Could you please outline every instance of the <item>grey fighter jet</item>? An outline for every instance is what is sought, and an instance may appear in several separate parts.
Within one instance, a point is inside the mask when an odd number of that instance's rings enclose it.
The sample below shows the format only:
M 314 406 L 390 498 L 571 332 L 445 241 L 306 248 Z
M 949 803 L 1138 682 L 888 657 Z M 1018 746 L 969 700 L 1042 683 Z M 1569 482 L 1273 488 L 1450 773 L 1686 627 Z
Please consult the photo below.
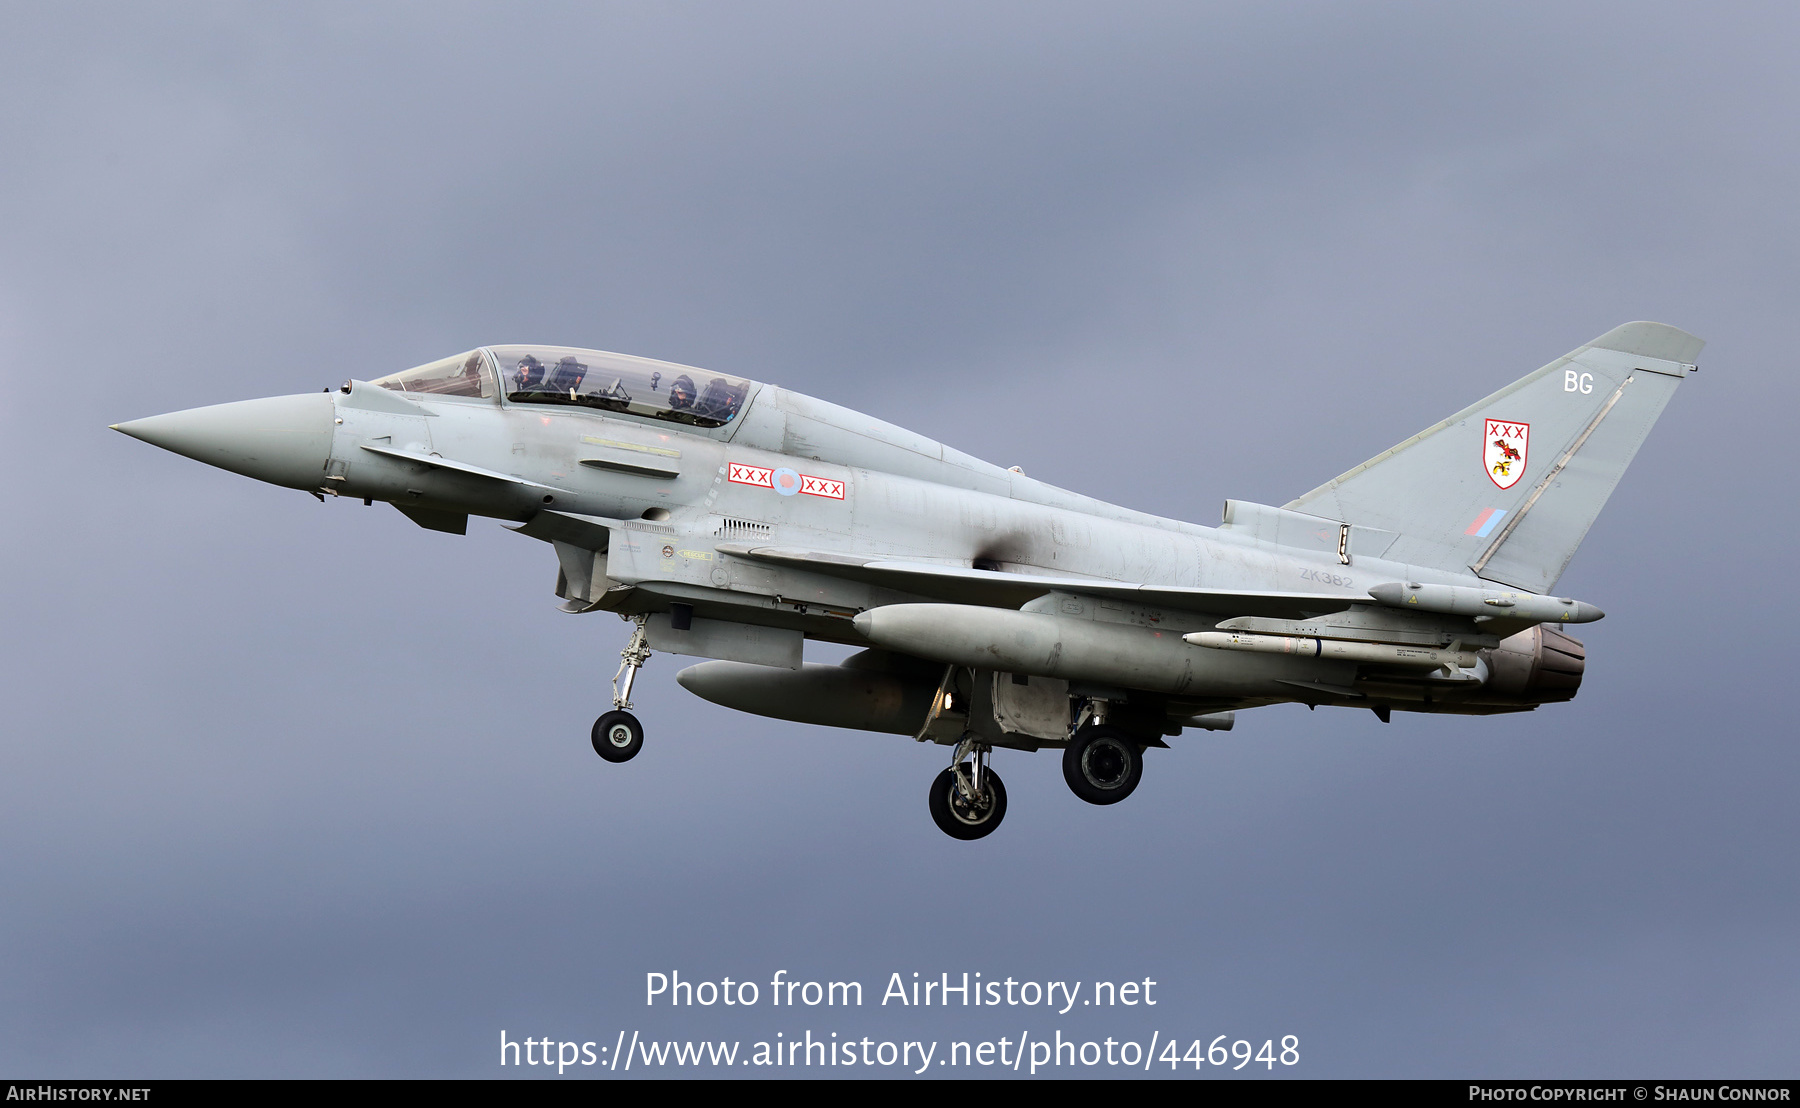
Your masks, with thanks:
M 993 748 L 1060 750 L 1067 785 L 1088 803 L 1115 804 L 1139 784 L 1145 752 L 1190 729 L 1230 730 L 1237 710 L 1284 702 L 1444 714 L 1519 712 L 1576 695 L 1586 654 L 1567 626 L 1602 618 L 1596 606 L 1553 594 L 1560 575 L 1676 387 L 1694 369 L 1703 342 L 1666 324 L 1628 322 L 1280 507 L 1228 500 L 1217 528 L 1157 517 L 1051 486 L 868 416 L 772 385 L 670 363 L 579 348 L 491 346 L 381 378 L 314 393 L 217 405 L 117 424 L 121 432 L 199 461 L 317 496 L 387 501 L 419 526 L 460 536 L 471 515 L 494 517 L 553 548 L 563 612 L 614 612 L 632 625 L 607 711 L 592 726 L 593 749 L 609 763 L 630 761 L 645 739 L 631 706 L 633 679 L 654 650 L 714 659 L 677 674 L 686 689 L 725 707 L 802 723 L 900 734 L 952 748 L 928 803 L 938 827 L 957 839 L 983 838 L 1002 822 L 1007 793 L 988 761 Z M 804 662 L 806 638 L 863 648 L 837 666 Z

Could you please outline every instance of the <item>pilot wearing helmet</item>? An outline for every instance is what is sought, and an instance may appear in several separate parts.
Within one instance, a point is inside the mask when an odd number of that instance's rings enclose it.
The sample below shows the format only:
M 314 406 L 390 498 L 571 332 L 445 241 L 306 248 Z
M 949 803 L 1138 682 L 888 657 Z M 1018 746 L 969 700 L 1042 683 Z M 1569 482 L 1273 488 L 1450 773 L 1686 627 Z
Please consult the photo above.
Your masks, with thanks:
M 518 362 L 514 377 L 516 386 L 515 391 L 523 393 L 537 391 L 544 377 L 544 366 L 535 356 L 528 354 Z
M 735 417 L 745 391 L 742 386 L 733 387 L 723 376 L 711 380 L 695 404 L 693 410 L 698 415 L 724 423 Z
M 682 412 L 687 412 L 693 408 L 697 394 L 694 382 L 688 375 L 682 374 L 672 383 L 668 396 L 668 403 L 671 410 Z

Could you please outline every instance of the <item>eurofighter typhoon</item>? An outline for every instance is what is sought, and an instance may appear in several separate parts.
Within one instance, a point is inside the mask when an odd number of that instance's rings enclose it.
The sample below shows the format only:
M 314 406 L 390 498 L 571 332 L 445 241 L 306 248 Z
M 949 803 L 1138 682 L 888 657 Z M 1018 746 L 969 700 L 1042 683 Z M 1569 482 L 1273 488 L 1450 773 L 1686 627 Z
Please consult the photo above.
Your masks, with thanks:
M 1139 783 L 1146 753 L 1191 729 L 1230 730 L 1237 711 L 1282 702 L 1442 714 L 1518 713 L 1575 696 L 1586 654 L 1568 627 L 1602 618 L 1595 605 L 1554 594 L 1563 570 L 1679 383 L 1694 370 L 1703 342 L 1669 325 L 1632 321 L 1279 507 L 1229 500 L 1217 528 L 1157 517 L 1051 486 L 871 417 L 773 385 L 638 357 L 566 347 L 498 345 L 324 392 L 216 405 L 117 424 L 121 432 L 198 461 L 314 495 L 389 502 L 418 526 L 461 536 L 471 515 L 497 518 L 553 549 L 564 613 L 615 612 L 632 626 L 610 702 L 591 730 L 593 749 L 609 763 L 629 762 L 645 741 L 631 702 L 634 677 L 655 651 L 713 659 L 677 674 L 685 689 L 725 707 L 795 722 L 899 734 L 952 749 L 948 766 L 930 783 L 929 812 L 945 834 L 971 840 L 993 832 L 1006 814 L 1006 788 L 988 763 L 993 748 L 1060 750 L 1066 783 L 1084 802 L 1121 802 Z M 805 663 L 806 638 L 863 648 L 839 665 Z

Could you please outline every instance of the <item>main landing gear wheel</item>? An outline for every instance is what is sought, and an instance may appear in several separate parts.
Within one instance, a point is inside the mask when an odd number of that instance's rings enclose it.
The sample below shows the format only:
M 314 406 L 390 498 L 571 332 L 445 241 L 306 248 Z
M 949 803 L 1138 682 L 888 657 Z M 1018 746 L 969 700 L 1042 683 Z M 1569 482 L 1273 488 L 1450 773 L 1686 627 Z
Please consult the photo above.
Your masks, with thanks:
M 644 735 L 642 726 L 635 716 L 626 711 L 614 710 L 601 715 L 596 721 L 592 730 L 592 744 L 595 751 L 601 758 L 613 763 L 622 763 L 634 757 L 642 747 Z
M 1075 795 L 1092 804 L 1105 805 L 1116 803 L 1128 797 L 1140 782 L 1143 768 L 1141 748 L 1125 731 L 1113 726 L 1097 724 L 1085 727 L 1076 733 L 1064 752 L 1063 770 L 1066 781 Z
M 971 796 L 964 789 L 973 784 L 973 764 L 965 761 L 957 767 L 944 769 L 932 783 L 929 800 L 930 813 L 937 826 L 949 836 L 962 840 L 980 839 L 995 830 L 1003 820 L 1007 803 L 1005 788 L 999 776 L 986 766 L 981 769 L 981 791 Z M 964 781 L 958 781 L 959 770 Z

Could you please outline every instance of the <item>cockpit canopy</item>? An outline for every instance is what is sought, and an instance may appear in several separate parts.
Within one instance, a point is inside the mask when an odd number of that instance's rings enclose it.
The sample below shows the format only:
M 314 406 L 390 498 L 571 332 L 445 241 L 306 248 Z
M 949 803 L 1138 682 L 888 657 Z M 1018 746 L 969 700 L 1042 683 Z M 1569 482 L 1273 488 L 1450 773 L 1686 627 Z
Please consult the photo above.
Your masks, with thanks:
M 685 366 L 594 350 L 558 347 L 511 345 L 485 348 L 380 378 L 372 383 L 395 391 L 491 399 L 495 394 L 495 377 L 508 402 L 578 405 L 706 427 L 722 427 L 736 417 L 749 396 L 751 382 Z
M 495 393 L 493 377 L 483 351 L 476 350 L 379 378 L 371 383 L 384 388 L 407 393 L 473 397 L 491 399 Z

